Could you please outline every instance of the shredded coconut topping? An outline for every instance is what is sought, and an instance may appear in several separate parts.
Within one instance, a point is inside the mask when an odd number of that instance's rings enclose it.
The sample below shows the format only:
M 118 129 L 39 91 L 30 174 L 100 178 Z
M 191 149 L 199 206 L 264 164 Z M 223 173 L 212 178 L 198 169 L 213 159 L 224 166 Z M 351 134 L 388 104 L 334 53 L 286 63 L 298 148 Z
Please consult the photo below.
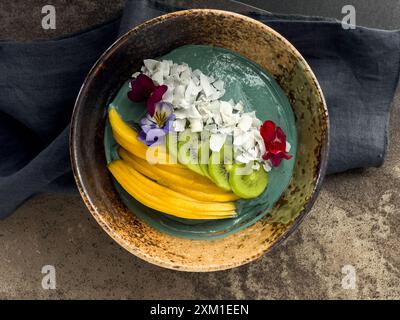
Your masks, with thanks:
M 173 104 L 175 117 L 173 127 L 176 132 L 182 132 L 188 128 L 193 132 L 210 131 L 210 149 L 215 152 L 219 152 L 229 136 L 233 142 L 235 161 L 247 164 L 254 161 L 253 170 L 259 170 L 261 164 L 266 171 L 270 171 L 272 166 L 269 160 L 263 160 L 262 156 L 265 152 L 264 142 L 260 132 L 261 121 L 256 116 L 255 111 L 246 112 L 242 102 L 226 101 L 222 100 L 225 93 L 224 81 L 220 79 L 215 79 L 204 74 L 199 69 L 193 70 L 185 63 L 177 64 L 169 60 L 160 61 L 151 59 L 146 59 L 141 71 L 153 80 L 156 85 L 167 85 L 168 89 L 163 97 L 163 101 Z M 290 151 L 290 144 L 287 142 L 286 150 Z M 135 73 L 132 77 L 136 77 L 139 73 Z

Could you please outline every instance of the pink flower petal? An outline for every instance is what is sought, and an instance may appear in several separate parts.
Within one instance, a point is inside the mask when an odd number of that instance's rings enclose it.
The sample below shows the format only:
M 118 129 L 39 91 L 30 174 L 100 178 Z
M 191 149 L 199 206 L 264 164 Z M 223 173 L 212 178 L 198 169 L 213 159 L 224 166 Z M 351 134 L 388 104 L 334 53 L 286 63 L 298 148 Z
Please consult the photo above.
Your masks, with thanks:
M 283 130 L 279 127 L 278 127 L 276 131 L 276 135 L 277 139 L 279 139 L 284 146 L 285 144 L 285 149 L 286 147 L 286 135 Z
M 138 102 L 142 101 L 149 97 L 155 88 L 155 86 L 151 78 L 143 74 L 139 74 L 136 79 L 132 80 L 131 83 L 131 89 L 128 93 L 128 97 L 131 101 Z
M 286 152 L 286 135 L 281 128 L 276 126 L 274 122 L 268 120 L 264 122 L 260 129 L 260 133 L 264 141 L 266 153 L 261 157 L 265 160 L 271 160 L 272 165 L 276 167 L 280 165 L 281 161 L 284 159 L 288 160 L 293 157 Z
M 272 141 L 275 135 L 275 132 L 276 126 L 274 122 L 268 120 L 264 122 L 260 129 L 260 133 L 263 138 L 265 144 L 267 144 Z
M 281 154 L 272 155 L 270 159 L 273 166 L 277 167 L 278 166 L 279 166 L 283 158 L 282 154 L 280 153 Z
M 285 152 L 283 153 L 282 153 L 284 158 L 287 160 L 291 159 L 292 157 L 293 156 Z
M 147 110 L 150 115 L 153 116 L 155 111 L 155 104 L 160 101 L 161 101 L 163 96 L 168 89 L 169 88 L 165 85 L 160 85 L 162 86 L 157 86 L 150 95 L 147 100 Z

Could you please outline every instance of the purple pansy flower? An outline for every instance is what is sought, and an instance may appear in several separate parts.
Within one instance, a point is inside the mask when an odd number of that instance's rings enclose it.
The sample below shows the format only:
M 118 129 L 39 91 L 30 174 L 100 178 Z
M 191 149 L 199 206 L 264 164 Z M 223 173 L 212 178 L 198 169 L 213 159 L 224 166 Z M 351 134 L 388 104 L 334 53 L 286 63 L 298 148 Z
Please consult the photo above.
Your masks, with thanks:
M 167 133 L 173 130 L 172 125 L 174 119 L 175 121 L 175 117 L 173 113 L 173 105 L 167 102 L 162 101 L 155 104 L 153 117 L 148 113 L 145 117 L 141 119 L 140 124 L 142 130 L 139 132 L 138 139 L 140 140 L 148 146 L 164 144 L 165 142 L 165 137 Z

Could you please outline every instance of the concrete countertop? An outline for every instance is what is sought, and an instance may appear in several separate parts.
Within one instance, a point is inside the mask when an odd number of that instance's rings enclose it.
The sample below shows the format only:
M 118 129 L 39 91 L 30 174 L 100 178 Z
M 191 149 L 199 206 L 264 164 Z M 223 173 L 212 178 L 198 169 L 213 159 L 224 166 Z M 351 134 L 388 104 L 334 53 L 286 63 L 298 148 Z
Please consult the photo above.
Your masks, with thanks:
M 207 274 L 185 273 L 162 269 L 147 263 L 131 255 L 109 238 L 91 216 L 78 195 L 40 195 L 27 202 L 8 219 L 0 222 L 0 298 L 104 298 L 169 299 L 173 298 L 210 299 L 218 298 L 231 299 L 241 298 L 258 299 L 275 298 L 400 298 L 400 129 L 400 89 L 395 99 L 390 122 L 389 148 L 385 164 L 380 168 L 371 168 L 327 177 L 314 208 L 295 233 L 273 253 L 247 265 L 232 270 Z M 0 19 L 2 23 L 0 38 L 24 40 L 51 37 L 79 30 L 106 20 L 116 15 L 122 7 L 123 0 L 75 1 L 73 5 L 67 5 L 61 0 L 51 2 L 57 7 L 58 30 L 44 34 L 40 26 L 42 1 L 32 0 L 30 9 L 26 11 L 26 1 L 16 0 L 9 4 L 0 4 Z M 44 265 L 53 265 L 56 269 L 57 290 L 44 290 L 41 284 L 43 276 L 41 270 Z M 352 265 L 356 273 L 356 285 L 354 289 L 344 289 L 341 282 L 346 275 L 341 272 L 344 265 Z M 318 14 L 316 7 L 304 8 L 296 1 L 288 12 L 305 13 Z M 267 0 L 264 6 L 267 10 L 285 12 L 281 2 L 277 8 Z M 388 27 L 398 27 L 391 20 L 388 12 Z M 370 26 L 379 26 L 381 20 L 375 19 Z M 334 8 L 334 1 L 326 1 Z M 247 1 L 254 4 L 261 1 Z

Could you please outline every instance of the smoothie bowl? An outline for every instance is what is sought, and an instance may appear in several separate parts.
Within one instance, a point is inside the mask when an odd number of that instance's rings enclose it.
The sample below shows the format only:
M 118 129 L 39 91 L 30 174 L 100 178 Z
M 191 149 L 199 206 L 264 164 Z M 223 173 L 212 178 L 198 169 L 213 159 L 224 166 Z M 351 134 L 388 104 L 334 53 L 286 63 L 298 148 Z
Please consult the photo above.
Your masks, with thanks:
M 76 102 L 71 129 L 71 154 L 74 173 L 80 193 L 92 214 L 107 233 L 131 253 L 152 263 L 169 268 L 188 271 L 210 271 L 231 268 L 251 261 L 274 248 L 294 230 L 310 209 L 316 197 L 325 171 L 328 145 L 328 116 L 322 93 L 310 68 L 292 45 L 275 31 L 252 19 L 229 12 L 213 10 L 190 10 L 170 14 L 151 20 L 129 31 L 104 53 L 87 77 Z

